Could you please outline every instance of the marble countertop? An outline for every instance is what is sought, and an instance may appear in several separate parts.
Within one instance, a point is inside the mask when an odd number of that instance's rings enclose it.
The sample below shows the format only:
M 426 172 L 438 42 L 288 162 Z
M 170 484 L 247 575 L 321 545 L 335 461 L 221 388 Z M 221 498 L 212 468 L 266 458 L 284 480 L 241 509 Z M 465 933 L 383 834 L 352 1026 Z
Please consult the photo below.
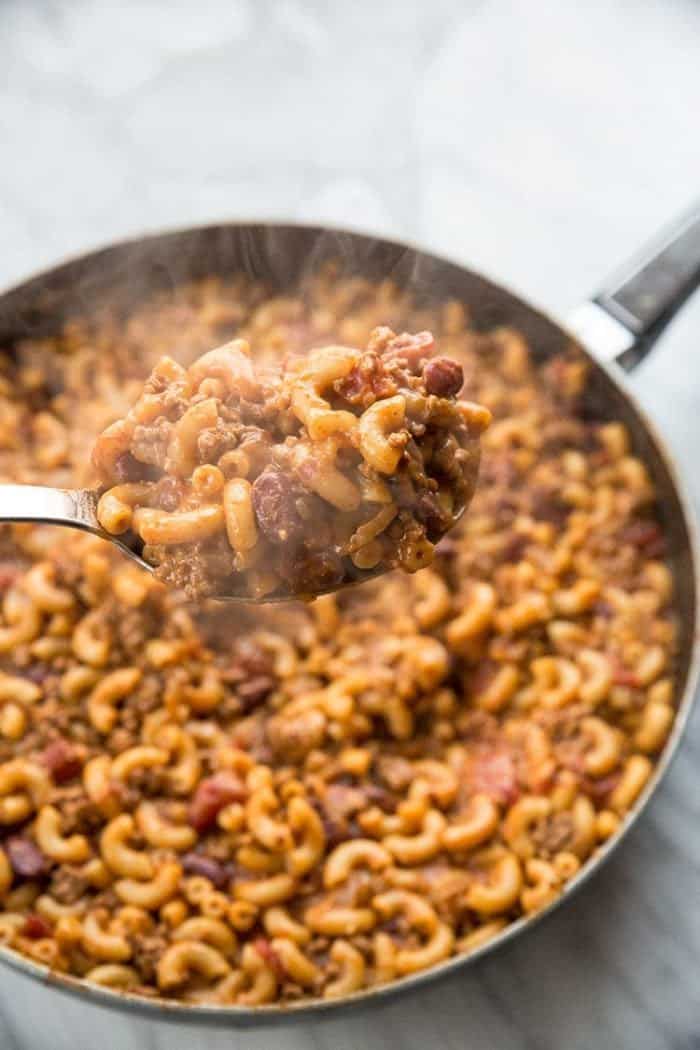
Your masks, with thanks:
M 562 314 L 669 218 L 692 202 L 700 188 L 700 148 L 696 112 L 700 89 L 700 6 L 693 0 L 547 0 L 527 5 L 514 0 L 357 0 L 347 4 L 308 0 L 68 0 L 5 0 L 0 7 L 0 283 L 10 284 L 70 253 L 137 232 L 229 217 L 290 218 L 346 224 L 408 239 L 490 273 L 556 314 Z M 678 759 L 646 815 L 604 870 L 565 907 L 526 936 L 462 974 L 377 1010 L 273 1033 L 231 1034 L 157 1030 L 148 1021 L 120 1018 L 60 997 L 31 998 L 26 981 L 12 978 L 12 996 L 2 999 L 0 1043 L 8 1049 L 84 1050 L 71 1034 L 79 1021 L 110 1050 L 141 1047 L 359 1048 L 567 1050 L 691 1050 L 700 1046 L 700 795 L 700 720 L 694 718 Z M 700 494 L 700 357 L 700 296 L 683 313 L 631 383 L 669 440 L 696 500 Z

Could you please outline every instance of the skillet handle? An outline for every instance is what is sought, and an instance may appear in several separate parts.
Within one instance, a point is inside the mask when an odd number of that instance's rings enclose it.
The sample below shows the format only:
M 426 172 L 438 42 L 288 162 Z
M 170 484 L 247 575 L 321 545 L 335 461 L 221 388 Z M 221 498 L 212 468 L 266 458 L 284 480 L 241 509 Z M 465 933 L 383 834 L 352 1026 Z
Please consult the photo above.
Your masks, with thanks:
M 632 262 L 618 271 L 594 297 L 577 308 L 568 319 L 568 327 L 592 352 L 601 361 L 615 361 L 629 372 L 647 355 L 656 340 L 684 303 L 700 284 L 700 201 L 673 223 Z

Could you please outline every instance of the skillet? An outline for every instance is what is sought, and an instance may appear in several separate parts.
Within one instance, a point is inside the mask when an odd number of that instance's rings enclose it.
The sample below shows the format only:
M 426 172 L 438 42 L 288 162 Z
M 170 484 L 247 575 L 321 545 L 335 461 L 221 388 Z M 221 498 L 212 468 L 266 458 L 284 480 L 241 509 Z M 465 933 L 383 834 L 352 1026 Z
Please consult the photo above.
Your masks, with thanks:
M 680 625 L 677 683 L 678 708 L 674 726 L 647 785 L 615 836 L 603 845 L 548 908 L 513 923 L 479 949 L 388 985 L 371 988 L 345 999 L 251 1008 L 185 1004 L 147 999 L 88 985 L 0 947 L 0 963 L 55 989 L 61 989 L 91 1003 L 131 1010 L 157 1020 L 234 1028 L 284 1023 L 373 1004 L 472 964 L 478 958 L 518 936 L 571 898 L 580 885 L 598 870 L 644 810 L 663 777 L 678 746 L 694 700 L 700 662 L 696 626 L 698 618 L 698 554 L 693 511 L 670 455 L 628 388 L 624 375 L 642 360 L 673 316 L 700 282 L 700 208 L 674 223 L 649 251 L 611 280 L 595 297 L 577 309 L 565 328 L 504 288 L 459 265 L 409 246 L 353 232 L 318 227 L 269 223 L 227 223 L 158 234 L 118 243 L 66 262 L 0 295 L 0 345 L 10 345 L 20 337 L 52 335 L 67 319 L 106 299 L 127 310 L 147 294 L 199 277 L 244 272 L 282 291 L 293 288 L 300 273 L 306 274 L 330 260 L 341 261 L 343 272 L 378 280 L 390 276 L 426 304 L 454 297 L 466 303 L 478 330 L 506 324 L 519 328 L 540 360 L 560 352 L 575 341 L 590 362 L 591 372 L 586 397 L 598 417 L 622 421 L 630 430 L 635 453 L 644 460 L 658 493 L 658 510 L 667 539 Z M 22 981 L 26 1000 L 41 1013 L 49 991 Z

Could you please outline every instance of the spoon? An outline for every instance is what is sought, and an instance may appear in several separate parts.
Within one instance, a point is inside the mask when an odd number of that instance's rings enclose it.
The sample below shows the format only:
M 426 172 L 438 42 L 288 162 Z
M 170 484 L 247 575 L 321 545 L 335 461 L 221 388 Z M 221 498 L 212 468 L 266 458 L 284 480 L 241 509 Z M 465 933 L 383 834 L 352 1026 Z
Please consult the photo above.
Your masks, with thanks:
M 0 523 L 32 523 L 67 526 L 89 532 L 113 543 L 142 567 L 152 572 L 154 568 L 142 558 L 143 542 L 136 534 L 130 531 L 118 536 L 107 533 L 100 525 L 97 518 L 97 509 L 100 493 L 90 489 L 65 489 L 42 486 L 15 484 L 2 484 L 0 488 Z
M 88 532 L 114 544 L 141 567 L 152 573 L 155 568 L 143 558 L 143 542 L 137 534 L 130 530 L 119 535 L 110 534 L 102 528 L 97 518 L 97 508 L 100 492 L 89 489 L 65 489 L 41 486 L 3 483 L 0 487 L 0 523 L 32 523 L 65 526 Z M 385 565 L 370 569 L 356 569 L 354 578 L 310 593 L 301 594 L 277 591 L 257 598 L 244 593 L 229 592 L 207 596 L 217 600 L 253 604 L 265 604 L 286 601 L 309 599 L 369 580 L 389 571 Z M 460 507 L 454 514 L 455 524 L 463 514 L 465 507 Z

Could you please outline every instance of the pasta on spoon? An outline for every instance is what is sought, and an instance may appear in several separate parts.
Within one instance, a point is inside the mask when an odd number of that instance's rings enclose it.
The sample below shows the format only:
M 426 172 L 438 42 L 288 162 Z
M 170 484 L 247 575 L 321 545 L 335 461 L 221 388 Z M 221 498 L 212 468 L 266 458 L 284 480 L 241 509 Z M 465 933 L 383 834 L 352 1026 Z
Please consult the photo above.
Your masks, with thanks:
M 92 457 L 104 488 L 96 511 L 103 529 L 114 536 L 132 530 L 144 541 L 143 555 L 161 579 L 185 590 L 191 597 L 228 596 L 263 600 L 314 596 L 400 566 L 411 573 L 430 563 L 436 543 L 457 521 L 473 495 L 478 472 L 479 438 L 491 419 L 487 408 L 458 398 L 464 381 L 460 364 L 435 354 L 431 333 L 396 335 L 390 328 L 375 328 L 365 350 L 333 345 L 286 358 L 280 370 L 254 365 L 247 342 L 238 339 L 202 355 L 187 370 L 166 356 L 158 362 L 133 408 L 98 437 Z

